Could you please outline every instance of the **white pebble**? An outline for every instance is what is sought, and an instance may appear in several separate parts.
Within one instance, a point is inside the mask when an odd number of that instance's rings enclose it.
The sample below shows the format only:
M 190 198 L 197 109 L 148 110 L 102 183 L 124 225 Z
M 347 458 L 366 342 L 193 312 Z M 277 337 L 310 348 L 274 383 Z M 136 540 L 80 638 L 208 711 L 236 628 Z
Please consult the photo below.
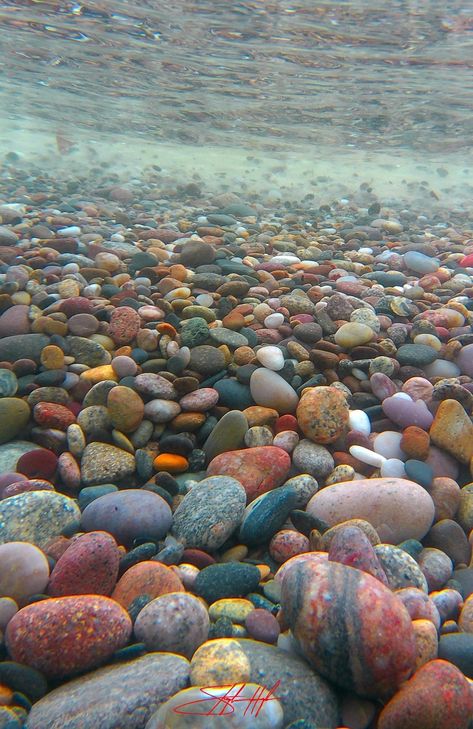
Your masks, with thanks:
M 195 299 L 196 303 L 200 306 L 206 307 L 208 308 L 213 305 L 214 301 L 213 297 L 209 294 L 200 294 Z
M 113 235 L 112 233 L 110 240 L 114 242 L 123 242 L 125 241 L 125 237 L 122 234 L 118 233 L 114 233 Z
M 392 396 L 393 399 L 396 398 L 398 399 L 409 400 L 411 401 L 412 399 L 407 393 L 403 392 L 398 392 L 393 395 Z
M 383 456 L 362 446 L 354 445 L 349 448 L 350 454 L 362 462 L 379 468 L 384 463 L 385 459 Z
M 397 459 L 402 460 L 406 458 L 406 456 L 399 446 L 402 438 L 402 434 L 395 431 L 386 431 L 376 436 L 373 443 L 374 451 L 387 459 Z
M 395 458 L 391 458 L 385 460 L 381 466 L 380 471 L 381 477 L 403 478 L 406 476 L 405 472 L 404 463 L 400 460 Z
M 57 230 L 57 234 L 61 236 L 76 236 L 80 235 L 81 231 L 81 228 L 77 226 L 70 226 Z
M 368 380 L 369 378 L 367 373 L 362 370 L 358 368 L 353 368 L 351 372 L 351 374 L 359 380 L 361 381 Z
M 282 351 L 278 347 L 269 345 L 263 347 L 257 351 L 256 356 L 259 362 L 266 368 L 275 371 L 281 370 L 284 366 L 284 357 Z
M 287 254 L 285 255 L 280 255 L 274 256 L 271 260 L 272 263 L 280 264 L 284 266 L 291 265 L 295 263 L 300 263 L 301 259 L 294 255 Z
M 366 254 L 371 254 L 373 253 L 373 249 L 368 247 L 361 247 L 358 251 L 359 253 Z
M 275 313 L 267 316 L 264 320 L 264 327 L 271 329 L 276 329 L 284 323 L 284 315 L 280 313 Z
M 424 367 L 424 372 L 429 379 L 433 377 L 443 377 L 450 378 L 459 376 L 461 373 L 460 369 L 455 363 L 448 360 L 439 359 Z
M 369 435 L 371 431 L 371 424 L 370 420 L 368 416 L 364 411 L 360 410 L 352 410 L 349 414 L 349 424 L 351 429 L 362 433 L 365 435 Z

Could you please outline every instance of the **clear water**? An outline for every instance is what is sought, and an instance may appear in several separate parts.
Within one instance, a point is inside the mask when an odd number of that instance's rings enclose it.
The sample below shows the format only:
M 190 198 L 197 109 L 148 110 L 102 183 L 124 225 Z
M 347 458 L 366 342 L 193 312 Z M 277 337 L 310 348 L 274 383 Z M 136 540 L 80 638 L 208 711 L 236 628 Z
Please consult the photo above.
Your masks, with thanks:
M 279 0 L 235 2 L 228 0 L 84 0 L 4 0 L 0 2 L 0 154 L 16 151 L 24 160 L 34 159 L 45 167 L 82 165 L 106 159 L 118 169 L 138 170 L 151 163 L 167 168 L 171 174 L 211 176 L 282 188 L 286 185 L 310 187 L 317 175 L 341 184 L 366 181 L 394 194 L 408 183 L 423 184 L 431 197 L 470 199 L 471 140 L 473 135 L 473 7 L 460 0 L 359 0 L 349 1 Z

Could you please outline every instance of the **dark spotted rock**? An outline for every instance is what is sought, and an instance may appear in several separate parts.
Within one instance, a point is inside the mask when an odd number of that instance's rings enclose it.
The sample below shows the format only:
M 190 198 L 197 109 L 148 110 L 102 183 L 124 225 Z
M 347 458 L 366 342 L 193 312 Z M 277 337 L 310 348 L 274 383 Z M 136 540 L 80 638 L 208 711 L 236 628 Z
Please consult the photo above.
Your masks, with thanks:
M 261 578 L 260 573 L 256 566 L 239 562 L 230 562 L 226 563 L 212 564 L 206 567 L 199 572 L 194 583 L 194 591 L 205 600 L 209 604 L 223 598 L 244 596 L 256 589 Z

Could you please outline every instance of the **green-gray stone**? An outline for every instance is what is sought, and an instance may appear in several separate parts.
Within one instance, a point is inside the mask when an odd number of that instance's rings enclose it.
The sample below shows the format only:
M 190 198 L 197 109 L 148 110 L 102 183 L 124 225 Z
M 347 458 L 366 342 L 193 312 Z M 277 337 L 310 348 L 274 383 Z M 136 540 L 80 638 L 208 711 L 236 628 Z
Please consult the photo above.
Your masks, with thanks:
M 186 321 L 185 325 L 183 325 L 180 334 L 182 346 L 186 346 L 192 349 L 192 348 L 205 343 L 207 341 L 209 334 L 208 322 L 202 317 L 194 317 Z
M 15 541 L 23 541 L 32 543 L 41 548 L 45 547 L 52 539 L 60 535 L 66 530 L 78 530 L 80 522 L 80 510 L 74 500 L 56 492 L 48 491 L 33 491 L 22 493 L 4 500 L 0 502 L 0 544 Z
M 227 345 L 230 349 L 235 349 L 242 346 L 248 346 L 248 341 L 246 337 L 230 329 L 220 327 L 209 330 L 209 338 L 218 345 Z
M 26 358 L 39 362 L 42 350 L 49 344 L 50 340 L 48 336 L 41 334 L 24 334 L 0 338 L 0 361 L 14 362 L 20 359 Z
M 18 387 L 18 381 L 16 375 L 11 370 L 0 368 L 0 398 L 11 397 L 16 394 Z
M 246 507 L 242 522 L 239 529 L 238 538 L 241 543 L 249 545 L 254 545 L 268 542 L 283 525 L 292 510 L 298 506 L 299 498 L 296 489 L 291 486 L 283 486 L 261 495 Z
M 30 417 L 30 407 L 25 401 L 19 398 L 11 397 L 5 397 L 0 399 L 0 443 L 5 443 L 13 439 L 28 424 Z
M 422 367 L 432 363 L 438 358 L 438 352 L 433 348 L 427 345 L 419 344 L 404 344 L 397 350 L 396 357 L 401 366 L 410 365 L 416 367 Z
M 216 563 L 202 569 L 197 576 L 194 585 L 194 590 L 196 594 L 204 599 L 209 605 L 218 600 L 223 598 L 240 597 L 254 591 L 257 587 L 261 578 L 260 572 L 256 566 L 240 562 L 231 562 L 227 563 Z
M 239 449 L 244 447 L 244 437 L 248 429 L 248 421 L 242 412 L 237 410 L 233 410 L 228 412 L 220 419 L 203 446 L 203 449 L 209 462 L 215 457 L 221 453 Z
M 91 368 L 111 363 L 111 355 L 103 346 L 96 342 L 83 337 L 75 336 L 70 336 L 67 340 L 70 347 L 70 353 L 75 359 L 76 363 L 81 364 L 85 364 Z
M 106 494 L 118 491 L 118 487 L 112 484 L 105 484 L 98 486 L 92 486 L 81 489 L 78 495 L 78 500 L 79 506 L 82 512 L 93 501 Z
M 215 383 L 214 388 L 219 392 L 219 404 L 232 409 L 239 409 L 243 410 L 255 404 L 251 394 L 249 386 L 242 384 L 238 380 L 230 378 L 225 378 Z

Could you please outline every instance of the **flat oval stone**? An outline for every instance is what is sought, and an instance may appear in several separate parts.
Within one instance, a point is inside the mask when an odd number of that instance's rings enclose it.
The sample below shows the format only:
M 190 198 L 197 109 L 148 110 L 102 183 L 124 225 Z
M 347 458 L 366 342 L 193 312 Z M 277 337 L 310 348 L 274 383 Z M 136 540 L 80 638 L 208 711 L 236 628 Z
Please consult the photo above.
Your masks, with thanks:
M 174 513 L 172 532 L 187 547 L 201 549 L 205 551 L 212 551 L 221 547 L 239 525 L 243 517 L 246 501 L 246 493 L 239 481 L 228 476 L 215 476 L 205 479 L 194 485 L 180 503 Z
M 164 499 L 153 492 L 145 490 L 127 489 L 106 494 L 96 499 L 86 507 L 82 515 L 82 529 L 87 532 L 106 530 L 115 537 L 120 544 L 130 545 L 137 537 L 159 540 L 166 535 L 171 525 L 172 517 L 170 507 Z
M 113 653 L 128 643 L 132 630 L 132 623 L 126 611 L 114 601 L 108 598 L 89 595 L 69 597 L 53 598 L 31 604 L 16 613 L 7 626 L 5 638 L 9 653 L 15 661 L 31 666 L 51 678 L 60 678 L 91 669 L 110 658 Z
M 257 368 L 250 377 L 250 386 L 251 394 L 256 404 L 264 407 L 273 408 L 281 414 L 291 413 L 295 412 L 299 399 L 297 394 L 290 384 L 275 372 L 271 371 L 266 368 Z
M 341 391 L 333 387 L 326 387 L 322 386 L 307 389 L 303 394 L 297 409 L 297 418 L 299 426 L 306 437 L 317 443 L 325 444 L 332 443 L 347 429 L 349 421 L 349 407 L 345 396 Z
M 2 397 L 0 400 L 0 443 L 6 443 L 16 437 L 26 426 L 30 418 L 30 407 L 25 401 L 19 398 L 11 397 Z
M 406 344 L 397 349 L 396 358 L 402 367 L 408 365 L 421 368 L 422 367 L 430 364 L 436 360 L 438 356 L 438 352 L 433 348 L 427 345 L 417 344 Z
M 44 548 L 51 540 L 66 531 L 77 531 L 80 521 L 80 511 L 74 500 L 61 494 L 52 491 L 41 490 L 22 493 L 0 501 L 0 544 L 19 541 L 28 542 L 40 548 Z
M 390 478 L 376 478 L 338 483 L 323 489 L 314 495 L 307 506 L 307 512 L 313 516 L 322 519 L 331 526 L 347 520 L 356 518 L 364 519 L 372 524 L 383 541 L 396 544 L 410 538 L 420 539 L 425 536 L 433 521 L 435 508 L 431 497 L 420 485 L 404 479 Z
M 415 587 L 426 593 L 428 592 L 428 586 L 425 577 L 415 559 L 407 552 L 395 546 L 386 544 L 379 544 L 374 547 L 375 552 L 387 577 L 389 586 L 393 590 L 397 590 L 409 587 Z
M 97 442 L 91 442 L 85 448 L 82 456 L 81 465 L 81 474 L 82 484 L 85 486 L 95 485 L 103 483 L 112 483 L 116 480 L 120 480 L 133 474 L 135 470 L 135 459 L 133 455 L 117 447 L 107 443 Z
M 392 594 L 390 590 L 370 575 L 348 566 L 330 562 L 318 564 L 307 562 L 295 562 L 283 578 L 281 602 L 283 613 L 304 654 L 316 671 L 340 686 L 361 696 L 372 698 L 391 696 L 415 669 L 416 654 L 414 632 L 409 614 L 401 601 Z M 383 655 L 383 661 L 379 661 L 379 655 Z
M 160 562 L 146 560 L 132 566 L 120 578 L 112 594 L 112 598 L 129 611 L 131 604 L 138 598 L 146 597 L 147 601 L 152 600 L 164 594 L 182 592 L 184 591 L 184 586 L 175 571 Z
M 151 601 L 140 611 L 134 625 L 134 632 L 137 639 L 145 644 L 148 651 L 161 651 L 180 654 L 190 659 L 198 647 L 207 640 L 210 623 L 208 613 L 202 601 L 192 595 L 182 592 L 163 595 Z
M 281 349 L 275 346 L 269 346 L 264 346 L 257 350 L 256 356 L 259 362 L 268 369 L 275 371 L 281 370 L 284 366 L 284 357 Z
M 299 506 L 299 492 L 292 486 L 282 486 L 272 491 L 263 494 L 257 498 L 245 509 L 238 535 L 238 540 L 244 544 L 253 545 L 268 542 L 278 530 L 282 527 L 292 510 Z
M 335 342 L 340 346 L 346 349 L 350 349 L 362 345 L 366 344 L 372 340 L 375 335 L 372 328 L 363 323 L 353 322 L 349 322 L 339 327 L 334 336 Z
M 141 398 L 132 388 L 120 386 L 111 389 L 108 395 L 107 402 L 108 412 L 113 426 L 122 432 L 127 433 L 135 431 L 142 421 L 144 414 L 144 404 Z
M 219 399 L 219 392 L 213 388 L 201 388 L 186 395 L 180 399 L 179 404 L 183 411 L 205 412 L 215 406 Z
M 34 545 L 22 542 L 13 541 L 0 545 L 0 597 L 7 597 L 11 598 L 21 605 L 27 598 L 34 594 L 43 593 L 48 582 L 49 576 L 49 564 L 44 553 Z
M 113 729 L 118 726 L 122 729 L 137 729 L 137 726 L 144 727 L 147 721 L 157 710 L 162 703 L 188 685 L 189 677 L 189 663 L 184 657 L 166 653 L 151 653 L 142 657 L 109 665 L 72 680 L 48 693 L 44 698 L 35 703 L 28 717 L 29 729 L 62 729 L 68 725 L 76 728 L 88 726 L 103 729 Z

